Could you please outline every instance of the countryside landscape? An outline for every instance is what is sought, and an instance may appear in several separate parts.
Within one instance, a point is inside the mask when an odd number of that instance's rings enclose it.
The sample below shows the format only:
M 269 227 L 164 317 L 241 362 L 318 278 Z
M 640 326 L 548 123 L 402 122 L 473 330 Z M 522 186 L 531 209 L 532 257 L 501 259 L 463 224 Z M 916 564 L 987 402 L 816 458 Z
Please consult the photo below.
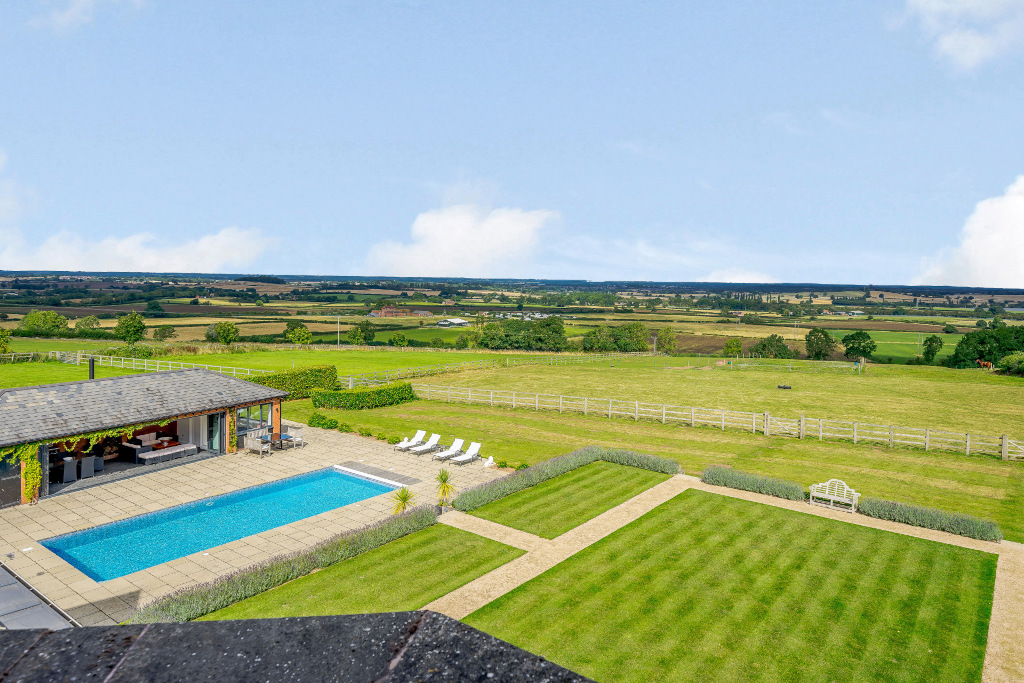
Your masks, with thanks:
M 1024 680 L 1024 145 L 1021 135 L 1024 0 L 871 0 L 855 3 L 664 2 L 410 2 L 172 3 L 165 0 L 32 0 L 0 4 L 0 556 L 0 681 L 692 683 L 1018 683 Z

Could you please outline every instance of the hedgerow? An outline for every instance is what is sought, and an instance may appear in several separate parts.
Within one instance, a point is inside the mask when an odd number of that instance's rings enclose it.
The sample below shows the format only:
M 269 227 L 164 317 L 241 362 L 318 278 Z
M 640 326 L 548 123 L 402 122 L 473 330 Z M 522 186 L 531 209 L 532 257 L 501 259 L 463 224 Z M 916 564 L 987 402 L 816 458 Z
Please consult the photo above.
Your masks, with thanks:
M 181 589 L 140 608 L 129 618 L 128 623 L 153 623 L 190 621 L 323 568 L 384 545 L 399 538 L 434 525 L 437 520 L 436 506 L 424 505 L 359 529 L 340 534 L 317 545 L 311 549 L 267 560 L 205 583 Z
M 289 392 L 289 398 L 293 399 L 308 398 L 312 392 L 318 389 L 331 389 L 337 385 L 337 368 L 333 365 L 323 365 L 321 366 L 312 366 L 246 378 L 251 382 L 272 388 Z
M 869 497 L 864 497 L 859 500 L 858 512 L 867 516 L 951 533 L 976 539 L 999 542 L 1002 538 L 1001 530 L 997 524 L 965 514 L 947 512 L 942 510 Z
M 749 473 L 720 466 L 710 465 L 704 471 L 700 481 L 708 484 L 722 486 L 764 494 L 791 500 L 797 500 L 801 501 L 805 499 L 804 487 L 797 483 L 766 476 Z
M 410 383 L 404 382 L 394 382 L 383 386 L 342 390 L 315 390 L 311 393 L 312 403 L 315 408 L 330 408 L 346 410 L 369 409 L 395 405 L 417 399 Z
M 497 479 L 465 490 L 452 502 L 455 509 L 465 512 L 474 510 L 486 504 L 520 491 L 552 478 L 599 460 L 669 474 L 676 474 L 680 472 L 680 467 L 675 461 L 655 456 L 641 454 L 622 449 L 617 449 L 595 446 L 589 446 L 537 464 Z

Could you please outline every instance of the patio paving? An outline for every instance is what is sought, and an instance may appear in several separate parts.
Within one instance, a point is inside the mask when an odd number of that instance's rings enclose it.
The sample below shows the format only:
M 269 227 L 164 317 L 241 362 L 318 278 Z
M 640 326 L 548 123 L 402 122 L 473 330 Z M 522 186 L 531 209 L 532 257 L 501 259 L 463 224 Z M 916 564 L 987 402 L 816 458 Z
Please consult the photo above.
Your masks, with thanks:
M 390 494 L 384 494 L 108 581 L 96 582 L 41 545 L 43 539 L 336 465 L 404 482 L 417 494 L 418 504 L 434 501 L 435 475 L 444 464 L 428 457 L 396 452 L 390 445 L 374 439 L 304 426 L 307 444 L 304 448 L 281 450 L 262 458 L 242 452 L 194 462 L 41 500 L 38 504 L 18 506 L 0 510 L 0 555 L 12 555 L 5 562 L 41 593 L 83 625 L 108 625 L 125 621 L 136 607 L 179 588 L 200 583 L 281 554 L 302 550 L 343 531 L 355 529 L 391 515 Z M 478 461 L 462 467 L 450 466 L 455 486 L 460 490 L 502 475 Z

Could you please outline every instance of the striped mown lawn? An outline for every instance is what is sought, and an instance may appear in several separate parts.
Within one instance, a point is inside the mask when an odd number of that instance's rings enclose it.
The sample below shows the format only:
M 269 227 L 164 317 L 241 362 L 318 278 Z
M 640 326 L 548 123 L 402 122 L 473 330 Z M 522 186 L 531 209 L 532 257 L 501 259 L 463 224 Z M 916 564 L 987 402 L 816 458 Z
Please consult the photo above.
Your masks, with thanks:
M 349 614 L 415 610 L 474 579 L 522 555 L 524 551 L 448 526 L 439 524 L 398 539 L 385 545 L 209 614 L 200 620 L 242 619 Z
M 981 678 L 994 583 L 997 556 L 693 490 L 688 491 L 467 617 L 465 622 L 602 682 L 627 681 L 975 681 Z
M 669 475 L 602 461 L 597 461 L 486 505 L 472 512 L 473 515 L 546 538 L 553 538 L 614 507 L 653 486 L 668 479 Z

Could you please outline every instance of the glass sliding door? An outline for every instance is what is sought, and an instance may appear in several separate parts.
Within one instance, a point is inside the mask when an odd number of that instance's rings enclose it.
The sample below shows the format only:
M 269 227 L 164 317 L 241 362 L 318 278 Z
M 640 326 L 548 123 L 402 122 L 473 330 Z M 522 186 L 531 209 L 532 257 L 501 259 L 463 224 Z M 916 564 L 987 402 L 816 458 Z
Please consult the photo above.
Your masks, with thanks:
M 222 449 L 222 441 L 221 437 L 222 427 L 222 413 L 207 414 L 206 427 L 206 450 L 216 453 L 220 453 Z

